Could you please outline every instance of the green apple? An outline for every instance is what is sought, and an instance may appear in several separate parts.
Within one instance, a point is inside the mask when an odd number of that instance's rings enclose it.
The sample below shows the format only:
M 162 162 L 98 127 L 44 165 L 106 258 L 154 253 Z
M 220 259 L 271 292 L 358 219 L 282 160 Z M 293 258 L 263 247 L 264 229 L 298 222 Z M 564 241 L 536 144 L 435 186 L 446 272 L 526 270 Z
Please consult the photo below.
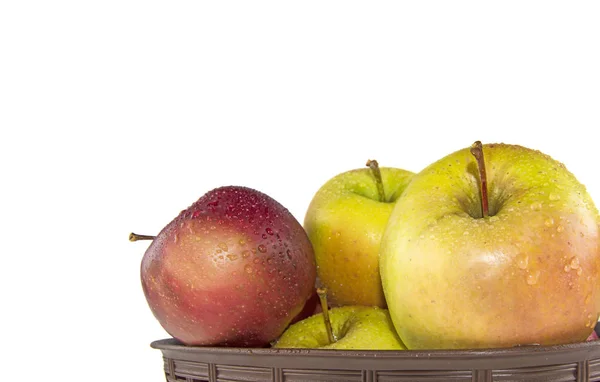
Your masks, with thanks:
M 383 167 L 379 169 L 375 160 L 367 162 L 372 168 L 356 169 L 337 175 L 322 186 L 311 201 L 304 220 L 304 227 L 313 246 L 320 284 L 328 288 L 330 301 L 333 306 L 347 305 L 386 306 L 379 273 L 379 248 L 381 238 L 395 202 L 405 189 L 413 174 L 401 169 Z
M 344 306 L 330 309 L 329 314 L 333 335 L 336 340 L 332 343 L 329 339 L 324 321 L 323 313 L 319 313 L 296 323 L 287 328 L 275 344 L 274 348 L 313 348 L 336 349 L 385 350 L 401 350 L 405 348 L 397 335 L 387 310 L 376 307 L 354 306 Z
M 432 164 L 416 175 L 396 204 L 382 239 L 380 265 L 383 287 L 391 316 L 400 337 L 409 349 L 505 347 L 528 344 L 548 345 L 584 341 L 597 321 L 600 310 L 600 249 L 598 212 L 585 188 L 563 164 L 540 152 L 516 145 L 492 144 L 483 146 L 477 141 L 473 148 L 460 150 Z

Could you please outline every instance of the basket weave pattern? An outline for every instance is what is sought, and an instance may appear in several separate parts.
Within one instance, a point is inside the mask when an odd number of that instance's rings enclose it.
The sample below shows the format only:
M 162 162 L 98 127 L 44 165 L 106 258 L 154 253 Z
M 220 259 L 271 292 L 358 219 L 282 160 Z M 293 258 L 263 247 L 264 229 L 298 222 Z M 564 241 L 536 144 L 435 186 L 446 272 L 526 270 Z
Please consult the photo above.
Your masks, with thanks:
M 427 382 L 493 382 L 497 381 L 558 382 L 581 382 L 600 381 L 600 341 L 586 343 L 548 347 L 525 347 L 521 348 L 462 351 L 433 351 L 429 352 L 407 351 L 334 351 L 307 349 L 243 349 L 188 347 L 179 344 L 173 340 L 155 341 L 152 346 L 163 351 L 165 376 L 168 382 L 201 382 L 268 381 L 277 382 L 340 381 L 390 382 L 394 381 Z

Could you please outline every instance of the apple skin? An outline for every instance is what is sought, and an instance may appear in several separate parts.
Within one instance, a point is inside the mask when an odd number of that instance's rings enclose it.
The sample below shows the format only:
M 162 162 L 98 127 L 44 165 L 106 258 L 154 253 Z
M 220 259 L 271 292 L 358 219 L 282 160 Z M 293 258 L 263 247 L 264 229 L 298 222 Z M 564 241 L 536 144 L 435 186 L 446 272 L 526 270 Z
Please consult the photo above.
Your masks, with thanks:
M 354 306 L 346 306 L 330 309 L 329 314 L 333 334 L 337 341 L 333 343 L 329 343 L 322 312 L 291 325 L 276 342 L 273 347 L 278 348 L 311 348 L 334 349 L 375 350 L 402 350 L 406 349 L 398 337 L 387 310 L 376 307 Z
M 401 194 L 413 175 L 411 172 L 399 169 L 382 167 L 380 169 L 387 201 L 380 202 L 377 185 L 370 169 L 366 168 L 347 171 L 332 178 L 321 187 L 311 201 L 304 220 L 304 226 L 314 248 L 317 265 L 318 283 L 328 289 L 328 300 L 332 306 L 357 305 L 386 307 L 379 271 L 379 251 L 380 241 L 396 200 Z
M 542 153 L 519 146 L 502 144 L 490 144 L 483 147 L 487 171 L 490 216 L 482 219 L 478 166 L 468 149 L 460 150 L 429 166 L 415 176 L 395 206 L 382 240 L 380 264 L 383 287 L 392 319 L 400 337 L 409 349 L 506 347 L 529 344 L 549 345 L 584 341 L 597 322 L 600 309 L 600 265 L 598 212 L 586 190 L 563 165 Z
M 323 311 L 322 310 L 319 297 L 315 288 L 315 290 L 308 299 L 299 314 L 294 317 L 290 323 L 290 325 L 303 320 L 316 314 Z
M 218 188 L 208 192 L 165 227 L 147 249 L 141 264 L 141 277 L 143 289 L 152 312 L 167 332 L 175 338 L 188 345 L 210 345 L 252 347 L 265 346 L 278 337 L 303 307 L 313 291 L 316 279 L 316 268 L 313 250 L 304 229 L 286 208 L 265 194 L 245 187 L 230 186 Z

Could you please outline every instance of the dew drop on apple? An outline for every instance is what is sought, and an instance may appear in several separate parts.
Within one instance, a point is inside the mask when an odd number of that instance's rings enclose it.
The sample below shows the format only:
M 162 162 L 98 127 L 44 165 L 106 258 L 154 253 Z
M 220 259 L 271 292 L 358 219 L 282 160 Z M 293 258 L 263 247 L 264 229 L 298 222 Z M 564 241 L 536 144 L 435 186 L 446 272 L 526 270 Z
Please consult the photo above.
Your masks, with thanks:
M 576 256 L 572 258 L 569 264 L 570 268 L 572 269 L 576 269 L 580 268 L 580 263 L 578 257 L 577 258 Z
M 548 227 L 550 227 L 554 225 L 554 219 L 551 217 L 547 218 L 544 222 L 544 224 Z
M 558 231 L 559 233 L 564 231 L 564 227 L 561 225 L 559 225 L 556 229 L 557 233 Z
M 242 252 L 242 257 L 244 258 L 248 258 L 250 256 L 251 252 L 248 250 L 246 250 Z
M 244 268 L 245 272 L 249 274 L 253 273 L 253 269 L 250 265 L 246 265 Z
M 533 285 L 537 284 L 539 278 L 540 272 L 539 270 L 535 270 L 537 271 L 533 271 L 528 274 L 526 279 L 528 285 Z
M 273 235 L 274 233 L 272 229 L 270 228 L 266 228 L 266 230 L 265 230 L 268 235 Z
M 265 253 L 266 251 L 266 247 L 262 244 L 261 243 L 258 247 L 258 251 L 262 253 Z
M 554 193 L 550 193 L 549 198 L 549 200 L 554 201 L 560 200 L 560 195 Z
M 592 314 L 588 314 L 587 318 L 586 327 L 588 327 L 592 328 L 593 326 L 593 322 L 592 318 L 593 318 Z
M 536 211 L 540 211 L 542 208 L 542 203 L 540 202 L 535 202 L 530 205 L 531 210 Z
M 585 304 L 589 304 L 591 301 L 591 294 L 588 294 L 585 298 Z
M 529 258 L 528 255 L 522 255 L 517 258 L 517 266 L 521 269 L 527 269 L 528 265 Z

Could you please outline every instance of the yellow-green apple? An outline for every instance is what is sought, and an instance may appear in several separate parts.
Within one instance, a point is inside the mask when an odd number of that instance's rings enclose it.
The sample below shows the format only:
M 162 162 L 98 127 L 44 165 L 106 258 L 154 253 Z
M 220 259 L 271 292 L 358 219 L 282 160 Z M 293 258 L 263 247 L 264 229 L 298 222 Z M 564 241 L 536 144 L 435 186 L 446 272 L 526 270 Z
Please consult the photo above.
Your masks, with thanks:
M 506 347 L 530 344 L 548 345 L 584 341 L 596 323 L 600 310 L 600 249 L 598 212 L 587 190 L 563 164 L 540 152 L 516 145 L 500 144 L 482 145 L 477 141 L 470 149 L 459 150 L 430 165 L 415 176 L 394 208 L 382 241 L 380 262 L 382 282 L 391 316 L 400 337 L 409 349 Z
M 144 255 L 141 266 L 141 277 L 143 289 L 152 312 L 168 333 L 187 345 L 265 346 L 278 337 L 300 311 L 313 292 L 316 278 L 316 267 L 313 250 L 305 231 L 291 213 L 275 200 L 258 191 L 244 187 L 230 186 L 215 189 L 207 193 L 167 225 L 155 238 Z
M 401 350 L 405 348 L 397 335 L 387 310 L 376 307 L 354 306 L 335 307 L 329 311 L 332 333 L 335 341 L 330 341 L 324 322 L 323 313 L 319 313 L 296 323 L 287 328 L 274 345 L 275 348 L 313 348 L 336 349 L 385 350 Z
M 351 170 L 337 175 L 324 184 L 315 195 L 310 204 L 305 217 L 304 226 L 314 248 L 319 283 L 328 288 L 330 301 L 333 306 L 349 305 L 386 306 L 379 273 L 379 251 L 380 241 L 394 204 L 404 190 L 412 176 L 411 172 L 400 169 L 383 167 L 379 169 L 376 161 L 368 161 L 369 168 Z

